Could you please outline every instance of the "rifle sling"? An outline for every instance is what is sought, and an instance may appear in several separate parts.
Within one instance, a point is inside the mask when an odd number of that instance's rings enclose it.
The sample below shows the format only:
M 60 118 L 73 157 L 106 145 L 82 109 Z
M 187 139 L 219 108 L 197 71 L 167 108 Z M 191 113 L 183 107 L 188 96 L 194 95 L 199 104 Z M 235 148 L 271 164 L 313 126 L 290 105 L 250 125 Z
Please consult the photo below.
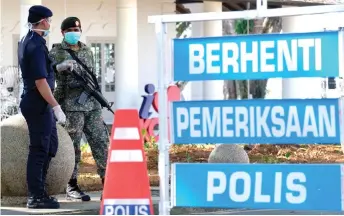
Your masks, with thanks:
M 100 88 L 97 80 L 95 76 L 83 62 L 75 55 L 74 51 L 70 50 L 71 49 L 66 49 L 66 50 L 72 57 L 75 61 L 83 67 L 83 69 L 85 69 L 88 74 L 90 74 L 93 80 L 93 81 L 98 89 L 99 91 L 100 89 Z

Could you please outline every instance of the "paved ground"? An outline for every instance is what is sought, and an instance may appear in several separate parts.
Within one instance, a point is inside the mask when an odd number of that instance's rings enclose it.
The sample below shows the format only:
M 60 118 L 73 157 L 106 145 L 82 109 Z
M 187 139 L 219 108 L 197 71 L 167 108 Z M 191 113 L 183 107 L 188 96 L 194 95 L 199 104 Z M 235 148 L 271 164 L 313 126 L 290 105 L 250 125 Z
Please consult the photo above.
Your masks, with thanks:
M 94 211 L 100 208 L 100 193 L 98 192 L 89 193 L 92 198 L 92 201 L 85 203 L 87 202 L 73 202 L 67 201 L 63 195 L 56 196 L 60 202 L 61 206 L 61 208 L 56 210 L 51 210 L 41 209 L 37 210 L 27 209 L 25 205 L 18 207 L 9 207 L 1 206 L 1 215 L 18 215 L 39 214 L 52 214 L 69 213 L 69 214 L 76 211 L 90 211 L 88 210 Z
M 56 210 L 35 210 L 27 209 L 24 205 L 20 207 L 9 207 L 1 206 L 1 215 L 47 215 L 51 214 L 58 215 L 99 215 L 100 199 L 100 192 L 93 192 L 89 194 L 93 200 L 89 202 L 72 202 L 65 200 L 64 194 L 57 197 L 61 203 L 61 208 Z M 171 215 L 210 215 L 208 214 L 215 215 L 302 215 L 344 215 L 344 212 L 315 212 L 309 211 L 305 212 L 297 211 L 266 210 L 259 210 L 237 209 L 206 209 L 184 208 L 173 208 L 171 211 Z M 158 191 L 154 190 L 152 192 L 152 197 L 154 205 L 154 213 L 158 215 L 158 204 L 159 200 Z

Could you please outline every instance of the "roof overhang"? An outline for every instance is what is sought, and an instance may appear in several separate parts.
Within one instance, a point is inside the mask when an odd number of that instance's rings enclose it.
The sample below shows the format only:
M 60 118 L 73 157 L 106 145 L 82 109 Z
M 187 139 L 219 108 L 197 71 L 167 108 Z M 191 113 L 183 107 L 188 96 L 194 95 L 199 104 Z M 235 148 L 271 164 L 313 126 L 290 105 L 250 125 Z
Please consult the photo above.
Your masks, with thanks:
M 324 5 L 335 4 L 339 4 L 341 3 L 336 0 L 268 0 L 268 8 L 279 8 L 283 5 L 288 6 L 307 6 Z M 245 10 L 247 9 L 248 1 L 250 4 L 250 9 L 255 9 L 256 7 L 256 0 L 213 0 L 211 1 L 222 2 L 224 8 L 231 11 Z M 177 5 L 177 10 L 181 13 L 188 13 L 187 11 L 183 11 L 188 9 L 181 5 L 183 5 L 193 3 L 203 3 L 203 0 L 176 0 L 175 2 Z

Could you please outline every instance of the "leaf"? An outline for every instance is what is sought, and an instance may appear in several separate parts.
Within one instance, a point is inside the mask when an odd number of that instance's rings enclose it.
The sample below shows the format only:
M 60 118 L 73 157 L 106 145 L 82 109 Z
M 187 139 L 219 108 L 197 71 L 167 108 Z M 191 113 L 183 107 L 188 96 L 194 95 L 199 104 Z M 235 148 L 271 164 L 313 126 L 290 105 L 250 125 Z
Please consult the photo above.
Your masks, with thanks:
M 291 156 L 291 152 L 287 152 L 285 155 L 286 158 L 289 158 Z

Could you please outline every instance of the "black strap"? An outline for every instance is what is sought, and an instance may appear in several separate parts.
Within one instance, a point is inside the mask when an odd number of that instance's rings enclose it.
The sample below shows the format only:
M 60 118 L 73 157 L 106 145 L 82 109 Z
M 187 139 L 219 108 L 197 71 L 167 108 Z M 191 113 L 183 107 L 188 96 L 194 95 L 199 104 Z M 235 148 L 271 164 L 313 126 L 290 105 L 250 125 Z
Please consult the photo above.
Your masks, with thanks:
M 92 78 L 94 83 L 96 86 L 97 90 L 101 90 L 100 88 L 96 77 L 83 62 L 75 55 L 74 51 L 70 50 L 71 49 L 66 49 L 66 50 L 72 57 L 75 61 L 81 65 Z

